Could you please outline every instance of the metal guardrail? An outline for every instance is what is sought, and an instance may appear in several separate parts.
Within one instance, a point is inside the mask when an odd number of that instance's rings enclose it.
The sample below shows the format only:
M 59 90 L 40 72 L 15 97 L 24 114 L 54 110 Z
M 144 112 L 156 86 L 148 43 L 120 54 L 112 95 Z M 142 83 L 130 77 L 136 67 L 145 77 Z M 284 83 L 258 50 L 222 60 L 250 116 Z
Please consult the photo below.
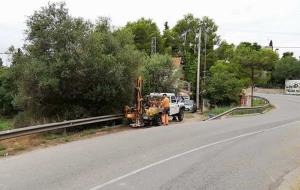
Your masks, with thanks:
M 114 121 L 119 120 L 123 118 L 123 114 L 116 114 L 114 115 L 108 115 L 95 117 L 80 119 L 66 121 L 53 123 L 38 125 L 21 128 L 3 131 L 0 131 L 0 140 L 2 140 L 12 138 L 39 133 L 41 132 L 45 132 L 60 129 L 68 128 L 77 126 L 81 126 L 95 123 L 99 123 L 107 121 Z
M 251 111 L 260 110 L 260 113 L 264 113 L 262 112 L 271 106 L 270 101 L 265 98 L 257 96 L 253 96 L 254 100 L 255 98 L 260 99 L 261 99 L 265 101 L 265 105 L 261 106 L 249 107 L 236 107 L 224 112 L 220 114 L 215 116 L 208 119 L 206 120 L 210 121 L 208 120 L 213 120 L 218 119 L 226 115 L 228 115 L 238 111 L 242 111 L 251 110 Z

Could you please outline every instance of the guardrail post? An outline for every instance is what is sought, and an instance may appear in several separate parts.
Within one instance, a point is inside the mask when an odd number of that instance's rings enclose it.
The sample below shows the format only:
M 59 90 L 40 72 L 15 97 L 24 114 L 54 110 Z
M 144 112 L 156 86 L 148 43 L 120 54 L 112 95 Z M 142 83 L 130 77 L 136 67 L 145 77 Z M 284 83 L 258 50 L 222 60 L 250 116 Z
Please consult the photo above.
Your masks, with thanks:
M 64 128 L 63 135 L 63 136 L 67 136 L 67 128 Z

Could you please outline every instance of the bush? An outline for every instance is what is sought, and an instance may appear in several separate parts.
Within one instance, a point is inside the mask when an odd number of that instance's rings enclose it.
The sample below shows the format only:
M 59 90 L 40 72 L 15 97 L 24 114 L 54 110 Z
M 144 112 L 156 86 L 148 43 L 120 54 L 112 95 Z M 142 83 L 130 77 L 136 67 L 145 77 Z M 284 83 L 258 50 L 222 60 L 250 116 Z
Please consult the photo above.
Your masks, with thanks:
M 133 84 L 138 72 L 138 65 L 142 65 L 144 61 L 144 55 L 140 53 L 135 48 L 132 34 L 124 30 L 112 31 L 108 19 L 100 18 L 95 25 L 80 18 L 74 18 L 70 16 L 64 4 L 58 3 L 53 3 L 36 12 L 28 19 L 27 24 L 26 36 L 27 42 L 24 46 L 23 52 L 18 52 L 18 56 L 14 56 L 12 68 L 14 71 L 17 82 L 18 92 L 13 101 L 14 105 L 20 110 L 25 111 L 18 115 L 14 123 L 18 127 L 40 122 L 58 120 L 65 120 L 113 113 L 122 111 L 123 106 L 131 102 L 134 86 Z
M 274 71 L 273 72 L 272 80 L 274 83 L 279 85 L 280 87 L 284 87 L 285 81 L 287 79 L 299 79 L 300 77 L 300 61 L 299 61 L 295 58 L 291 56 L 287 56 L 282 58 L 277 62 L 276 62 Z
M 7 116 L 11 116 L 16 113 L 16 111 L 13 105 L 13 100 L 17 90 L 16 91 L 16 87 L 14 79 L 11 77 L 13 76 L 11 71 L 9 68 L 5 67 L 0 67 L 0 114 L 3 115 Z
M 12 128 L 12 124 L 11 119 L 3 118 L 4 117 L 0 118 L 0 131 L 3 130 L 7 130 Z
M 208 79 L 207 84 L 207 90 L 206 95 L 209 100 L 210 100 L 211 104 L 224 105 L 229 105 L 233 103 L 238 104 L 239 102 L 239 95 L 241 94 L 242 90 L 247 82 L 247 80 L 238 78 L 237 74 L 235 72 L 236 68 L 236 64 L 226 63 L 222 61 L 218 61 L 215 65 L 210 68 L 211 77 Z
M 22 112 L 18 113 L 14 118 L 13 123 L 14 128 L 20 128 L 29 126 L 33 124 L 35 124 L 36 120 L 35 122 L 32 118 L 35 118 L 33 117 L 32 117 L 31 113 L 27 112 Z
M 6 147 L 4 145 L 0 144 L 0 151 L 2 151 L 6 150 Z
M 181 73 L 181 69 L 176 67 L 172 62 L 172 60 L 170 56 L 166 55 L 155 55 L 153 56 L 148 58 L 144 66 L 143 66 L 141 71 L 144 79 L 143 92 L 144 94 L 148 94 L 152 92 L 177 92 L 175 91 L 179 88 L 178 84 L 178 81 L 182 75 Z

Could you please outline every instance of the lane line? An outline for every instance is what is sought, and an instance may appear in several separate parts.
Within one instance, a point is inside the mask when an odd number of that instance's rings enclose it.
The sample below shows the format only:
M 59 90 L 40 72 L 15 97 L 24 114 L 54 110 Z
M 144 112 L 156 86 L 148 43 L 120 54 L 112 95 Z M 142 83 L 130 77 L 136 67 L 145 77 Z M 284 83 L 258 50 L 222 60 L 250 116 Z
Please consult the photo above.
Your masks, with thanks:
M 126 178 L 134 175 L 141 172 L 151 168 L 169 161 L 197 151 L 205 149 L 216 145 L 225 143 L 229 142 L 242 138 L 269 131 L 277 129 L 286 127 L 291 124 L 299 122 L 300 121 L 294 121 L 279 126 L 261 130 L 256 131 L 247 133 L 233 137 L 211 143 L 192 149 L 179 154 L 174 155 L 165 159 L 150 164 L 138 169 L 126 174 L 110 180 L 100 185 L 94 187 L 88 190 L 98 190 L 104 188 L 104 187 L 117 182 Z

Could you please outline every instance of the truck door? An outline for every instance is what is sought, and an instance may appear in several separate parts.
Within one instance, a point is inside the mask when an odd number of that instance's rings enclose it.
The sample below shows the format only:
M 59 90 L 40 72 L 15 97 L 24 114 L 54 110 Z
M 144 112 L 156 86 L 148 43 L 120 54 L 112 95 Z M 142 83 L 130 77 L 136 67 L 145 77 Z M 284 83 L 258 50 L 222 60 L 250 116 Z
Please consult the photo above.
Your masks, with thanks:
M 178 113 L 179 109 L 177 106 L 178 106 L 177 103 L 176 97 L 175 96 L 171 96 L 169 97 L 170 101 L 170 115 L 173 115 Z

